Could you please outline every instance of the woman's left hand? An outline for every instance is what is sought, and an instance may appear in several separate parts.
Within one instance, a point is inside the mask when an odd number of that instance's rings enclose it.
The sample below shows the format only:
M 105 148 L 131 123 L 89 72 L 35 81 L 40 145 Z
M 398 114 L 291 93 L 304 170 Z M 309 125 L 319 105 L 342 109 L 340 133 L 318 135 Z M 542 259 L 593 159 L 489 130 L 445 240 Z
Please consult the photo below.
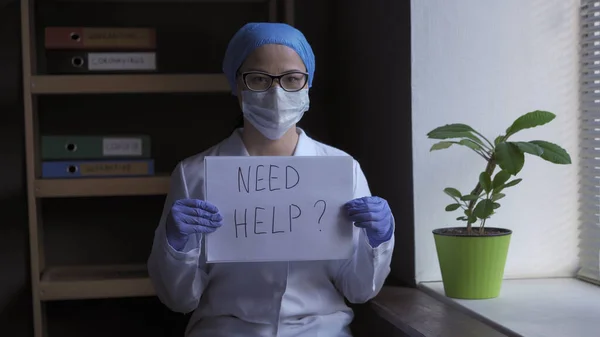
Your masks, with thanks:
M 357 227 L 364 228 L 368 237 L 372 247 L 375 247 L 389 240 L 393 234 L 392 213 L 386 200 L 376 196 L 369 196 L 355 199 L 347 202 L 344 206 L 349 218 Z

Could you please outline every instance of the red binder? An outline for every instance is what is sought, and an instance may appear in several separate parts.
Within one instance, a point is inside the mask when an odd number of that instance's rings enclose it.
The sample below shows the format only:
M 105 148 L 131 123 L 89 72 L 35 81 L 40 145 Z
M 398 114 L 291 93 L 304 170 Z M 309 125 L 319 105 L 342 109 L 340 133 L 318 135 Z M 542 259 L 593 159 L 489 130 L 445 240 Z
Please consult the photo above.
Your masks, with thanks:
M 115 50 L 146 50 L 156 48 L 156 32 L 154 28 L 133 28 L 89 27 L 46 27 L 45 32 L 45 47 L 48 49 L 89 49 L 104 50 L 108 49 Z

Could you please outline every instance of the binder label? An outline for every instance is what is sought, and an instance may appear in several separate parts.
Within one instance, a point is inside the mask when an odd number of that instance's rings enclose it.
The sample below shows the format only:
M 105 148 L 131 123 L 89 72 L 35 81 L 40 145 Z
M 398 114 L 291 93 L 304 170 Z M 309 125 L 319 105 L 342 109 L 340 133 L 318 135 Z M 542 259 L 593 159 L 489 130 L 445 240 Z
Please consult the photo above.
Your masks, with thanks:
M 156 62 L 155 53 L 88 53 L 88 69 L 91 70 L 156 70 Z
M 118 162 L 111 163 L 110 161 L 105 163 L 86 163 L 80 165 L 80 170 L 81 176 L 100 176 L 123 175 L 144 175 L 149 173 L 149 168 L 147 162 L 128 162 L 124 163 Z
M 142 139 L 138 138 L 103 138 L 103 156 L 142 156 Z

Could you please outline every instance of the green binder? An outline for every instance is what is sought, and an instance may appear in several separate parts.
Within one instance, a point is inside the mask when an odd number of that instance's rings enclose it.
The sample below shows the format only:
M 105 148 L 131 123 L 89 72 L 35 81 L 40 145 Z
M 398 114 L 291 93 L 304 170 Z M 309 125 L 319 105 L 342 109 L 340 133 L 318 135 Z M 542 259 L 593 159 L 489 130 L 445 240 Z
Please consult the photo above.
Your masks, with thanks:
M 146 135 L 121 135 L 91 136 L 69 135 L 62 135 L 58 136 L 41 136 L 41 155 L 43 160 L 82 159 L 132 158 L 149 158 L 151 153 L 150 148 L 150 137 Z

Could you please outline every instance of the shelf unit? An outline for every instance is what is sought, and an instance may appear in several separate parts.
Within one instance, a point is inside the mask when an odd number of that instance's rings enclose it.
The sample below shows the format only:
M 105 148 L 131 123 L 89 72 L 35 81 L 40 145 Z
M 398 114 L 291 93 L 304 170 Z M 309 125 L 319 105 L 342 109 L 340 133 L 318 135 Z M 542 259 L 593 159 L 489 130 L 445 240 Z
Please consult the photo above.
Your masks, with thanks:
M 108 298 L 151 296 L 155 294 L 154 290 L 150 282 L 145 265 L 108 265 L 104 266 L 76 266 L 48 268 L 42 275 L 39 288 L 40 300 L 44 301 L 57 300 L 72 300 L 85 299 Z
M 221 74 L 191 74 L 173 75 L 169 74 L 159 75 L 147 75 L 54 75 L 32 76 L 30 80 L 30 89 L 32 94 L 93 94 L 132 93 L 162 93 L 177 92 L 181 93 L 192 92 L 225 92 L 229 91 L 229 85 L 225 76 Z
M 45 303 L 49 301 L 143 297 L 156 295 L 149 279 L 145 264 L 135 265 L 106 265 L 50 266 L 46 264 L 43 241 L 44 229 L 41 202 L 44 198 L 63 198 L 165 195 L 169 189 L 169 175 L 130 178 L 42 179 L 40 173 L 38 100 L 41 95 L 115 94 L 130 93 L 229 93 L 229 86 L 224 74 L 210 74 L 76 75 L 51 75 L 41 74 L 37 72 L 35 9 L 34 0 L 22 0 L 21 6 L 22 58 L 25 134 L 25 145 L 31 276 L 33 307 L 34 337 L 48 337 Z M 262 2 L 267 4 L 269 20 L 286 22 L 294 25 L 294 0 L 176 0 L 185 3 L 225 2 L 229 3 Z M 162 0 L 54 0 L 58 2 L 102 2 L 111 3 L 130 2 L 139 4 L 157 2 Z
M 36 198 L 78 197 L 120 196 L 143 195 L 161 195 L 168 193 L 170 176 L 159 175 L 150 177 L 117 178 L 105 179 L 36 179 L 34 182 Z

